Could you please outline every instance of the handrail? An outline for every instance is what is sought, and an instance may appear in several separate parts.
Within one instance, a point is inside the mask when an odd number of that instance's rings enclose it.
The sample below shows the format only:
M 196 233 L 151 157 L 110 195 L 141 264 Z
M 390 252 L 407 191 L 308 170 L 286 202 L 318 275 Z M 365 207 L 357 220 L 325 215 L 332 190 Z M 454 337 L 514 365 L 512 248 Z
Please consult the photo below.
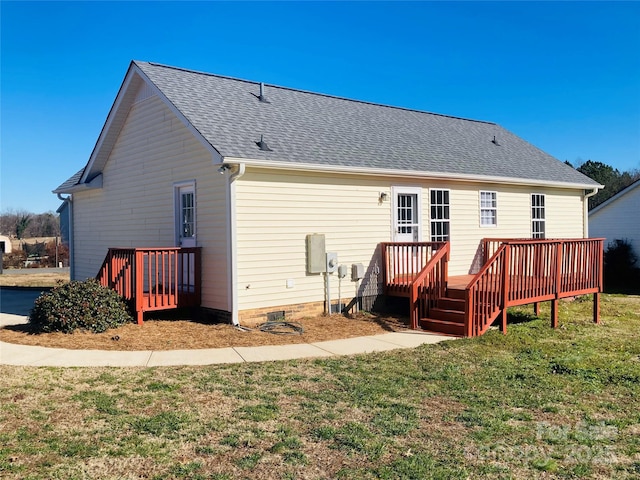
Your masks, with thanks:
M 446 291 L 448 276 L 447 264 L 449 259 L 450 251 L 450 246 L 449 242 L 439 242 L 444 244 L 436 251 L 424 267 L 413 280 L 410 285 L 410 320 L 412 329 L 418 329 L 419 319 L 428 317 L 430 309 L 436 306 L 438 298 L 443 297 Z
M 485 332 L 505 306 L 509 288 L 508 275 L 505 273 L 509 270 L 504 266 L 509 264 L 509 250 L 507 245 L 503 243 L 475 276 L 466 288 L 465 309 L 465 334 L 469 337 L 481 335 Z

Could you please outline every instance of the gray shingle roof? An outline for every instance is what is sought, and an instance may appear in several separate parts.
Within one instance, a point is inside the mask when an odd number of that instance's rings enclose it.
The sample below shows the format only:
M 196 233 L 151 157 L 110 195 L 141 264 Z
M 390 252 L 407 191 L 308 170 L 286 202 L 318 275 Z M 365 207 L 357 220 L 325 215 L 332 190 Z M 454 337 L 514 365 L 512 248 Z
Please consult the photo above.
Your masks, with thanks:
M 271 85 L 266 86 L 265 95 L 270 103 L 259 102 L 260 83 L 247 81 L 144 62 L 133 62 L 187 120 L 222 156 L 298 164 L 350 167 L 360 169 L 384 169 L 390 171 L 421 172 L 453 176 L 502 177 L 539 182 L 558 182 L 596 187 L 597 183 L 496 124 L 352 100 Z M 263 151 L 256 145 L 262 134 L 271 151 Z
M 69 191 L 69 189 L 78 184 L 84 172 L 85 168 L 83 168 L 77 172 L 71 177 L 64 182 L 58 187 L 52 193 L 65 193 Z

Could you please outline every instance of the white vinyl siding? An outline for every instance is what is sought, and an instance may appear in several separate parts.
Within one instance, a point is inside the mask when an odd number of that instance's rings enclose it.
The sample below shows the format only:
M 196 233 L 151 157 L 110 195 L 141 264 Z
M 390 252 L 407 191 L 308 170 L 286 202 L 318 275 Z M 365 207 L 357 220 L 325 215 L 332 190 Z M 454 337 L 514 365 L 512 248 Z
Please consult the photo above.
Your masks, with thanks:
M 175 183 L 198 178 L 198 209 L 197 213 L 198 245 L 203 247 L 203 265 L 202 280 L 203 306 L 225 310 L 230 309 L 227 273 L 227 215 L 226 177 L 218 174 L 212 163 L 211 155 L 183 124 L 156 95 L 137 103 L 132 107 L 103 171 L 103 188 L 74 193 L 75 277 L 81 279 L 96 276 L 109 247 L 161 247 L 174 246 L 176 235 L 175 210 Z
M 640 256 L 640 183 L 595 212 L 589 215 L 589 236 L 593 238 L 605 238 L 604 246 L 605 250 L 611 242 L 616 239 L 623 239 L 628 241 L 631 245 L 636 255 Z
M 366 296 L 381 293 L 382 272 L 378 244 L 394 239 L 394 211 L 397 207 L 392 199 L 380 201 L 380 192 L 389 192 L 397 187 L 397 180 L 371 177 L 341 176 L 270 171 L 248 168 L 246 174 L 237 181 L 237 207 L 238 293 L 240 310 L 324 301 L 323 276 L 306 274 L 306 235 L 313 233 L 326 234 L 326 251 L 338 253 L 338 264 L 364 263 L 366 278 L 362 283 Z M 447 190 L 449 195 L 451 242 L 450 276 L 477 272 L 480 240 L 485 237 L 504 238 L 526 238 L 530 236 L 530 188 L 524 187 L 438 182 L 436 190 Z M 582 237 L 582 191 L 550 189 L 546 193 L 547 205 L 547 228 L 555 237 Z M 480 189 L 499 192 L 500 202 L 497 213 L 501 223 L 490 231 L 479 226 Z M 422 188 L 421 224 L 430 224 L 430 184 L 426 181 Z M 343 300 L 354 298 L 356 285 L 348 276 L 340 282 Z M 332 296 L 336 299 L 338 288 L 338 275 L 331 275 Z M 294 288 L 287 288 L 287 280 L 293 280 Z
M 380 201 L 380 191 L 390 193 L 389 181 L 353 177 L 248 169 L 244 176 L 237 180 L 236 188 L 238 282 L 238 298 L 240 311 L 254 308 L 324 301 L 324 281 L 321 274 L 306 274 L 306 235 L 316 233 L 325 235 L 327 252 L 337 252 L 339 264 L 348 265 L 349 271 L 353 263 L 363 263 L 367 275 L 359 285 L 364 296 L 381 294 L 382 268 L 378 244 L 391 240 L 393 227 L 392 200 Z M 348 276 L 341 281 L 341 294 L 344 299 L 352 299 L 356 294 L 356 284 Z M 331 277 L 332 296 L 336 301 L 338 292 L 338 278 L 334 273 Z M 293 280 L 294 288 L 287 288 L 287 280 Z

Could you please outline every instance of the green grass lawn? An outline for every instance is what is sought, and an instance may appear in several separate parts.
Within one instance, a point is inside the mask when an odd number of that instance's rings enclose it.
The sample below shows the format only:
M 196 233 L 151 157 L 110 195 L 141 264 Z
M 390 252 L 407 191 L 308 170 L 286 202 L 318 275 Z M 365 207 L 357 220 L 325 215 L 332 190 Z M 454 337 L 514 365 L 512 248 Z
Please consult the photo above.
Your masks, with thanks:
M 531 308 L 514 310 L 507 337 L 494 330 L 477 339 L 455 340 L 416 349 L 343 358 L 223 366 L 168 368 L 56 368 L 0 367 L 0 478 L 118 479 L 133 478 L 172 479 L 319 479 L 616 478 L 640 478 L 640 297 L 604 296 L 602 302 L 602 325 L 591 324 L 592 301 L 561 302 L 559 329 L 549 329 L 549 311 L 543 307 L 540 320 L 530 316 Z

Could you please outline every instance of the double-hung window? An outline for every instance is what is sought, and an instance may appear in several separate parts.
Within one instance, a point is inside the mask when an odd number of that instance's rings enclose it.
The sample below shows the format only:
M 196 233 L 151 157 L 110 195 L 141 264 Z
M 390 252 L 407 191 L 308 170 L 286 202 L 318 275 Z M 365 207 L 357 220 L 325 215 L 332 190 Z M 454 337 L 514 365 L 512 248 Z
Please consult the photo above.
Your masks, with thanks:
M 532 230 L 532 238 L 537 239 L 542 239 L 546 238 L 545 231 L 545 194 L 531 194 L 531 208 Z
M 493 191 L 480 191 L 480 227 L 488 227 L 497 226 L 497 192 Z
M 431 242 L 450 241 L 450 194 L 449 190 L 437 189 L 430 189 L 430 224 Z

